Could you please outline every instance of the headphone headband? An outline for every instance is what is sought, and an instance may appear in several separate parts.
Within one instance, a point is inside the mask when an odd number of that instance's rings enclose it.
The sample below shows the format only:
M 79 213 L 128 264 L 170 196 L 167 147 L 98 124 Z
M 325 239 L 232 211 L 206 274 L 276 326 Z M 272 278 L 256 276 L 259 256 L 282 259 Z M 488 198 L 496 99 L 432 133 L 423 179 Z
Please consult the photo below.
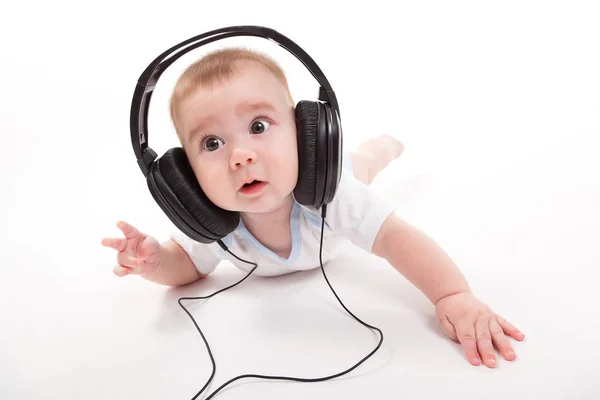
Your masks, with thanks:
M 147 119 L 151 95 L 160 76 L 173 62 L 188 52 L 209 43 L 229 37 L 238 36 L 255 36 L 269 39 L 285 49 L 297 58 L 309 71 L 320 84 L 319 95 L 318 99 L 328 103 L 339 119 L 339 108 L 335 94 L 328 81 L 318 66 L 308 54 L 290 39 L 278 32 L 270 28 L 259 26 L 232 26 L 218 29 L 201 34 L 184 41 L 170 48 L 157 57 L 144 71 L 139 78 L 133 95 L 130 118 L 131 141 L 138 164 L 144 175 L 148 176 L 149 168 L 158 155 L 148 146 L 148 136 Z

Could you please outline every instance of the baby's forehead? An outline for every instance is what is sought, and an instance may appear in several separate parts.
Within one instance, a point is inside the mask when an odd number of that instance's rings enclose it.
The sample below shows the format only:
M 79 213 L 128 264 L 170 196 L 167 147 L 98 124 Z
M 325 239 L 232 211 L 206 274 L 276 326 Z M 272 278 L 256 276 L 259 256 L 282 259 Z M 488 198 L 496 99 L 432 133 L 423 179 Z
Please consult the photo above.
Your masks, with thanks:
M 282 82 L 278 76 L 275 73 L 265 66 L 257 62 L 251 61 L 242 61 L 236 65 L 231 74 L 223 83 L 235 83 L 239 81 L 250 81 L 259 82 L 263 85 L 281 91 L 285 90 L 286 83 Z
M 199 85 L 196 90 L 195 94 L 203 97 L 204 95 L 209 96 L 220 90 L 226 90 L 231 100 L 239 103 L 250 102 L 259 102 L 276 104 L 281 102 L 283 98 L 291 96 L 287 87 L 287 82 L 281 82 L 278 76 L 266 67 L 257 62 L 247 61 L 239 63 L 229 76 L 214 77 L 209 81 Z

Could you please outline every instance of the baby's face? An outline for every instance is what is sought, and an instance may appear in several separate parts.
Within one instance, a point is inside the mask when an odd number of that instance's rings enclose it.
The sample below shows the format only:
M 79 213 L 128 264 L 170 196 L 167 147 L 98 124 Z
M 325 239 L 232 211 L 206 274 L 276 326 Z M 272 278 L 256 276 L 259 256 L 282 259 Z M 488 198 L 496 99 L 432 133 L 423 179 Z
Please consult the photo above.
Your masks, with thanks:
M 226 210 L 253 213 L 269 212 L 279 208 L 295 188 L 298 176 L 298 161 L 296 127 L 293 105 L 289 99 L 285 88 L 269 70 L 257 63 L 246 62 L 232 80 L 217 83 L 213 86 L 199 89 L 183 101 L 178 112 L 182 143 L 195 174 L 204 192 L 213 203 Z M 243 185 L 254 180 L 261 182 L 247 187 Z

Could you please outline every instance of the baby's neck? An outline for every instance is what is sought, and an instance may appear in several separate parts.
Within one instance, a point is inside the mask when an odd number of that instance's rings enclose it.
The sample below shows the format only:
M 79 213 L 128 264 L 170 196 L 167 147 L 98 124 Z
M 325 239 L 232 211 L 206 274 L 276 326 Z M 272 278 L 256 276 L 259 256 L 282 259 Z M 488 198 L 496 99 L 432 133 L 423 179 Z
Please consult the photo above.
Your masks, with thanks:
M 240 216 L 247 230 L 260 242 L 266 247 L 277 254 L 285 258 L 289 256 L 291 248 L 290 216 L 294 201 L 293 197 L 290 194 L 282 203 L 282 204 L 271 211 L 263 213 L 240 213 Z
M 294 200 L 291 195 L 286 197 L 279 206 L 268 212 L 260 213 L 248 213 L 242 212 L 239 214 L 248 230 L 251 227 L 261 227 L 267 225 L 279 225 L 285 223 L 289 224 L 289 220 Z

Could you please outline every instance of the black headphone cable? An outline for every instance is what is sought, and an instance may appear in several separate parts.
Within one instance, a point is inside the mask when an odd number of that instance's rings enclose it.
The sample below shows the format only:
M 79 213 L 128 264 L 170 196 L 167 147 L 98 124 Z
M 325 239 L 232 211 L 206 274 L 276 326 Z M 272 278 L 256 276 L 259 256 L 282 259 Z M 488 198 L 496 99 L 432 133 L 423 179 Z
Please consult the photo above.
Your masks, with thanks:
M 305 378 L 251 374 L 244 374 L 233 378 L 223 384 L 208 396 L 206 400 L 213 398 L 218 392 L 231 383 L 237 380 L 247 378 L 255 378 L 273 380 L 285 380 L 301 382 L 318 382 L 332 379 L 347 374 L 356 368 L 373 355 L 380 347 L 383 341 L 383 334 L 380 329 L 364 322 L 354 315 L 343 303 L 331 285 L 325 273 L 322 260 L 323 234 L 327 205 L 322 205 L 320 246 L 319 255 L 321 270 L 328 285 L 338 301 L 345 310 L 349 314 L 360 323 L 365 326 L 378 332 L 380 337 L 378 344 L 370 353 L 353 366 L 339 373 L 319 378 Z M 191 319 L 203 339 L 212 363 L 213 369 L 209 378 L 205 384 L 200 390 L 192 399 L 196 399 L 207 387 L 214 377 L 216 369 L 216 364 L 210 347 L 205 337 L 194 318 L 181 302 L 183 300 L 192 300 L 207 299 L 219 293 L 235 286 L 242 282 L 246 279 L 254 272 L 258 265 L 256 263 L 244 260 L 233 254 L 219 239 L 218 243 L 222 248 L 237 259 L 248 264 L 254 265 L 251 271 L 239 281 L 207 296 L 189 297 L 183 297 L 178 300 L 178 303 Z

